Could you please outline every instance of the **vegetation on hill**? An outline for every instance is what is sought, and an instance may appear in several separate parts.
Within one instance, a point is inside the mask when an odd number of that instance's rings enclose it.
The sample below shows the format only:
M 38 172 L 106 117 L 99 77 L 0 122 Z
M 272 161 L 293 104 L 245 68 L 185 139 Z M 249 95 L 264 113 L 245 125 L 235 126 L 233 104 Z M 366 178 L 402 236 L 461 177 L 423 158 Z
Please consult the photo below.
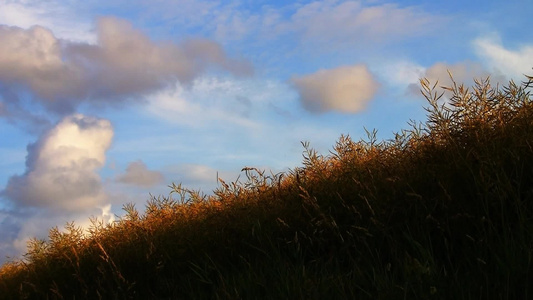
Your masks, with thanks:
M 411 129 L 400 131 L 392 140 L 378 141 L 373 131 L 366 140 L 356 141 L 342 135 L 329 155 L 321 155 L 304 143 L 303 167 L 281 174 L 269 174 L 254 168 L 243 168 L 246 179 L 230 183 L 220 180 L 221 187 L 208 196 L 174 184 L 168 197 L 152 197 L 141 215 L 133 205 L 124 205 L 126 215 L 114 224 L 103 224 L 95 220 L 88 234 L 73 224 L 68 224 L 64 230 L 52 229 L 48 240 L 32 240 L 23 261 L 6 263 L 0 270 L 0 298 L 5 299 L 491 299 L 533 299 L 533 111 L 533 102 L 529 90 L 533 84 L 533 77 L 527 77 L 522 86 L 511 82 L 503 87 L 491 86 L 489 79 L 479 80 L 470 89 L 456 83 L 442 89 L 426 80 L 421 80 L 422 93 L 428 100 L 428 118 L 425 124 L 411 123 Z

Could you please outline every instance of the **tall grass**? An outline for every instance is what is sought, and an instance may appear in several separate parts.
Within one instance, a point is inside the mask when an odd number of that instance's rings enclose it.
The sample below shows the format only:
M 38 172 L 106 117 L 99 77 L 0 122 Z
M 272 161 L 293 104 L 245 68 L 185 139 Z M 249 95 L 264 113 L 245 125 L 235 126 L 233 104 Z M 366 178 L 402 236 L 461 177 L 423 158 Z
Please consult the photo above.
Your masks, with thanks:
M 528 90 L 533 84 L 533 77 L 527 77 L 522 86 L 511 82 L 503 87 L 491 86 L 489 79 L 478 80 L 471 89 L 457 84 L 442 88 L 423 79 L 420 89 L 428 101 L 426 124 L 411 122 L 411 128 L 397 133 L 393 140 L 377 141 L 375 131 L 368 131 L 368 138 L 356 142 L 347 136 L 341 136 L 329 155 L 321 155 L 304 143 L 303 166 L 286 173 L 272 174 L 249 167 L 242 169 L 244 179 L 229 183 L 220 179 L 220 187 L 210 196 L 172 184 L 169 196 L 151 197 L 142 215 L 131 203 L 124 206 L 125 216 L 113 224 L 104 224 L 94 219 L 88 235 L 73 224 L 67 224 L 65 230 L 52 229 L 47 240 L 32 240 L 23 260 L 5 264 L 0 270 L 0 299 L 424 299 L 525 299 L 533 297 L 533 164 L 533 102 Z

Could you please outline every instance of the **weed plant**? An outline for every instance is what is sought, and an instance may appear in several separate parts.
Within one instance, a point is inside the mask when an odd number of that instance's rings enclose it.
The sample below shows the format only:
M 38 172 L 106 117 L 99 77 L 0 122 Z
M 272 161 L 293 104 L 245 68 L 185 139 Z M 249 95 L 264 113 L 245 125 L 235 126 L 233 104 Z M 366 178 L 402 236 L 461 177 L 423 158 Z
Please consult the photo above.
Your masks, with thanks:
M 243 168 L 245 179 L 227 183 L 220 178 L 220 186 L 211 196 L 173 184 L 169 196 L 151 197 L 142 215 L 131 203 L 124 206 L 125 216 L 110 225 L 94 219 L 88 233 L 73 224 L 67 224 L 64 230 L 52 229 L 47 240 L 32 239 L 23 260 L 6 263 L 0 270 L 0 299 L 527 299 L 533 297 L 533 103 L 529 90 L 533 83 L 533 77 L 526 76 L 526 82 L 518 85 L 511 81 L 504 87 L 492 86 L 489 79 L 477 80 L 471 89 L 453 82 L 451 86 L 441 88 L 425 79 L 421 80 L 421 90 L 428 102 L 426 124 L 410 122 L 411 128 L 397 133 L 392 140 L 378 141 L 375 131 L 368 131 L 368 138 L 355 142 L 348 136 L 341 136 L 329 155 L 321 155 L 304 143 L 303 166 L 286 173 L 269 174 L 255 168 Z

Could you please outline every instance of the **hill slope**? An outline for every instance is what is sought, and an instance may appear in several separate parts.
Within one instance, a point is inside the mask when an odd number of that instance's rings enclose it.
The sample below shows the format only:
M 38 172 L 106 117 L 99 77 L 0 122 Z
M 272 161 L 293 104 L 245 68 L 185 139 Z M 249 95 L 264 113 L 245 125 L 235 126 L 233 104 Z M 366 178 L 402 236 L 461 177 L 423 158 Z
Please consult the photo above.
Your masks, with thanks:
M 127 216 L 110 226 L 95 222 L 88 236 L 73 224 L 68 224 L 65 231 L 51 229 L 48 241 L 32 241 L 24 261 L 5 264 L 0 271 L 0 298 L 5 299 L 307 299 L 425 299 L 429 298 L 522 299 L 533 297 L 533 291 L 529 285 L 533 278 L 533 102 L 528 90 L 533 84 L 533 77 L 527 77 L 527 82 L 520 86 L 511 83 L 503 88 L 492 88 L 488 79 L 479 81 L 470 90 L 456 84 L 446 88 L 446 94 L 441 98 L 437 87 L 422 79 L 422 91 L 428 100 L 428 121 L 396 134 L 394 141 L 376 141 L 375 132 L 369 132 L 369 139 L 356 142 L 342 135 L 329 156 L 321 156 L 304 143 L 304 166 L 285 174 L 268 174 L 253 168 L 243 168 L 247 181 L 228 183 L 220 180 L 222 187 L 209 196 L 174 185 L 168 197 L 152 198 L 147 204 L 145 213 L 140 215 L 132 205 L 124 205 Z

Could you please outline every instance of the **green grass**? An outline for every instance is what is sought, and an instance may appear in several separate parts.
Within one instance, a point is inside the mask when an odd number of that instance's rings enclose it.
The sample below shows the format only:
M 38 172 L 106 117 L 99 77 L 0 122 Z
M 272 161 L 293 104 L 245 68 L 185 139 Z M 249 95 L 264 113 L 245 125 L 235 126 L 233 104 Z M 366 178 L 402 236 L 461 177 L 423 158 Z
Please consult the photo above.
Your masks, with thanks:
M 488 79 L 478 81 L 469 89 L 456 84 L 443 90 L 425 80 L 421 81 L 422 92 L 428 101 L 428 118 L 425 124 L 412 123 L 410 129 L 398 132 L 393 140 L 377 141 L 375 131 L 368 132 L 368 139 L 356 141 L 342 135 L 329 155 L 320 155 L 304 142 L 303 166 L 283 174 L 269 174 L 254 168 L 243 168 L 244 179 L 229 183 L 220 180 L 220 187 L 210 197 L 174 184 L 168 197 L 154 197 L 147 202 L 145 212 L 140 214 L 132 204 L 124 205 L 125 217 L 109 226 L 95 221 L 88 235 L 71 223 L 64 230 L 52 229 L 47 240 L 32 240 L 23 260 L 5 264 L 0 270 L 0 298 L 7 299 L 520 299 L 533 298 L 533 172 L 533 102 L 529 92 L 533 78 L 528 76 L 521 86 L 511 82 L 505 87 L 492 87 Z M 450 100 L 444 101 L 440 93 L 445 90 Z

